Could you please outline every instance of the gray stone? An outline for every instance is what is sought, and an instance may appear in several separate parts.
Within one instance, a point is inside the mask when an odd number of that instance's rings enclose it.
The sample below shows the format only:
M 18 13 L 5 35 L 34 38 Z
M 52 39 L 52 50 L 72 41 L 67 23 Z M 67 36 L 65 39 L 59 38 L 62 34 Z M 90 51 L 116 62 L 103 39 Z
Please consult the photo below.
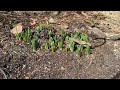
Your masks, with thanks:
M 112 41 L 120 40 L 120 33 L 115 34 L 117 33 L 105 33 L 106 35 L 106 39 L 109 40 L 114 40 Z
M 95 27 L 93 28 L 92 28 L 88 30 L 89 34 L 91 34 L 91 36 L 94 36 L 96 38 L 104 38 L 102 39 L 106 38 L 106 36 L 104 32 L 103 32 L 99 29 Z
M 120 35 L 114 35 L 116 36 L 112 36 L 111 35 L 110 40 L 115 40 L 113 41 L 120 40 Z

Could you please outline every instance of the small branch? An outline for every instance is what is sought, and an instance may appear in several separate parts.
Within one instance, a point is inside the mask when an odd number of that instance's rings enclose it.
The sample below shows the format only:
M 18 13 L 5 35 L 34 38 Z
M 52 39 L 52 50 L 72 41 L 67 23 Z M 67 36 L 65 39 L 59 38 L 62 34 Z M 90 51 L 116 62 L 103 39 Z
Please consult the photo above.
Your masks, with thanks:
M 69 39 L 73 39 L 76 43 L 86 45 L 87 43 L 90 47 L 92 45 L 88 42 L 82 41 L 72 38 Z

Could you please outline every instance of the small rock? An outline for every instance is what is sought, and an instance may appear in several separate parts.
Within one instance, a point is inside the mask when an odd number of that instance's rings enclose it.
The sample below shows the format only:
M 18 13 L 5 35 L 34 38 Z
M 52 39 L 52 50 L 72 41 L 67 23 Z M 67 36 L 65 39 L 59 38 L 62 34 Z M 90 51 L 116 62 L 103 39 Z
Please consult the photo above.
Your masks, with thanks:
M 120 40 L 120 35 L 114 35 L 116 36 L 112 36 L 111 35 L 110 40 L 117 41 L 115 40 Z
M 22 69 L 24 69 L 26 66 L 27 65 L 23 65 Z
M 20 23 L 16 25 L 10 32 L 14 34 L 21 33 L 23 29 L 22 23 Z
M 63 67 L 61 67 L 61 70 L 65 70 L 65 68 Z
M 88 32 L 92 35 L 96 37 L 94 38 L 104 38 L 102 39 L 106 38 L 106 36 L 104 32 L 103 32 L 99 29 L 95 27 L 88 30 Z

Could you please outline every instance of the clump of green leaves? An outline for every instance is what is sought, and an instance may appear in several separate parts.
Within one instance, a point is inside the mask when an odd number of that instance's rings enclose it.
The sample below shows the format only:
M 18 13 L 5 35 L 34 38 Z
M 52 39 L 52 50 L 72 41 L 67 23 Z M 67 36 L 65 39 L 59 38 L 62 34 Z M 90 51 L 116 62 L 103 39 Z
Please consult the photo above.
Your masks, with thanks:
M 22 32 L 18 34 L 17 32 L 16 37 L 16 39 L 20 41 L 28 42 L 29 43 L 32 37 L 31 36 L 31 29 L 27 28 L 29 29 L 25 30 Z
M 83 50 L 87 51 L 86 52 L 86 55 L 89 56 L 90 54 L 90 48 L 89 44 L 87 44 L 88 41 L 89 43 L 89 40 L 88 35 L 84 33 L 74 32 L 69 32 L 69 33 L 64 31 L 60 31 L 62 32 L 56 34 L 53 30 L 48 30 L 47 32 L 47 36 L 49 36 L 45 39 L 45 43 L 43 44 L 45 49 L 50 50 L 53 52 L 55 52 L 55 50 L 60 49 L 58 50 L 63 50 L 64 48 L 68 51 L 69 49 L 71 52 L 75 52 L 76 51 L 79 58 L 82 54 Z M 44 29 L 43 28 L 43 24 L 41 23 L 39 23 L 38 26 L 37 26 L 35 31 L 33 31 L 29 28 L 18 34 L 17 32 L 16 37 L 16 39 L 20 41 L 25 41 L 23 42 L 29 43 L 33 50 L 33 51 L 37 50 L 39 43 L 38 44 L 39 36 L 39 35 L 43 35 L 41 34 L 40 34 L 42 30 L 46 30 Z M 82 41 L 86 42 L 86 43 L 79 43 L 79 41 Z M 43 31 L 42 33 L 44 33 Z
M 29 29 L 27 29 L 22 32 L 18 34 L 17 32 L 16 37 L 16 39 L 20 41 L 23 41 L 29 44 L 31 44 L 29 45 L 33 48 L 34 52 L 37 48 L 38 46 L 38 37 L 33 35 L 32 32 L 32 30 L 28 28 Z
M 81 40 L 84 41 L 88 42 L 88 35 L 83 33 L 82 35 L 81 33 Z
M 78 32 L 72 32 L 74 33 L 70 32 L 70 33 L 62 31 L 60 35 L 55 35 L 55 32 L 54 34 L 51 30 L 48 32 L 49 36 L 49 44 L 47 44 L 51 46 L 49 46 L 53 52 L 54 51 L 58 48 L 59 50 L 63 50 L 64 47 L 62 46 L 65 46 L 65 49 L 68 50 L 68 49 L 72 52 L 76 51 L 79 57 L 81 56 L 83 50 L 85 49 L 86 51 L 87 57 L 90 53 L 90 47 L 91 46 L 87 45 L 88 40 L 89 41 L 87 34 L 81 34 Z M 78 44 L 75 40 L 75 39 L 79 41 L 85 41 L 86 42 L 85 46 L 84 44 L 82 45 L 83 44 Z M 66 41 L 67 43 L 68 41 L 68 45 L 64 45 Z

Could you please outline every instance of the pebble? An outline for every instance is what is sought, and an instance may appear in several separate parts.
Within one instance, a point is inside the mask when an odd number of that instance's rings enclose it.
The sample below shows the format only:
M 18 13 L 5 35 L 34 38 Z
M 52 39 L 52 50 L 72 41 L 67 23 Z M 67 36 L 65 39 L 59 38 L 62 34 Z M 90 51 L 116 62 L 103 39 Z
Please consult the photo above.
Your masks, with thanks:
M 22 69 L 24 69 L 26 66 L 27 65 L 23 65 Z
M 65 70 L 65 68 L 63 67 L 61 67 L 61 70 Z

